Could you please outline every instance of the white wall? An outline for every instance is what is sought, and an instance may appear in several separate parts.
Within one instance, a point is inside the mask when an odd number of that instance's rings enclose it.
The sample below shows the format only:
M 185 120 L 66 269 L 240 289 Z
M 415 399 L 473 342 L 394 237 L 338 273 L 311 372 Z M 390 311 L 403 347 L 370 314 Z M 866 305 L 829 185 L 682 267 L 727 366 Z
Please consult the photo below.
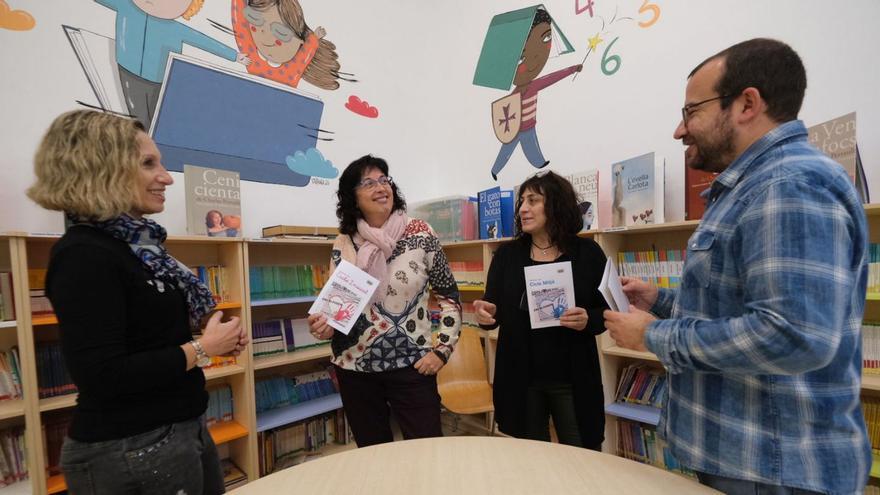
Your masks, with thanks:
M 615 36 L 606 37 L 575 82 L 564 80 L 540 93 L 537 132 L 552 169 L 565 173 L 590 168 L 601 169 L 600 194 L 610 189 L 610 163 L 654 150 L 667 158 L 667 220 L 683 219 L 683 147 L 671 138 L 684 97 L 685 77 L 704 58 L 738 41 L 759 36 L 775 37 L 791 44 L 804 59 L 808 73 L 808 91 L 801 116 L 809 125 L 857 110 L 859 143 L 871 190 L 880 197 L 880 174 L 874 164 L 880 159 L 880 100 L 873 94 L 880 85 L 880 71 L 874 51 L 880 40 L 873 22 L 880 18 L 880 1 L 852 0 L 831 4 L 817 0 L 736 1 L 656 0 L 662 11 L 658 22 L 646 30 L 620 20 L 611 27 L 620 37 L 613 49 L 624 61 L 615 76 L 605 76 L 598 70 L 602 52 Z M 488 173 L 499 147 L 489 125 L 489 104 L 506 93 L 470 84 L 487 27 L 493 15 L 532 4 L 523 0 L 482 2 L 447 0 L 441 2 L 378 0 L 368 2 L 301 0 L 309 25 L 326 27 L 327 37 L 337 45 L 343 71 L 355 73 L 361 81 L 331 93 L 301 82 L 300 88 L 319 95 L 325 104 L 322 128 L 336 131 L 337 141 L 317 146 L 340 170 L 353 159 L 368 152 L 385 157 L 410 202 L 454 194 L 472 194 L 494 184 Z M 11 8 L 30 11 L 38 23 L 32 31 L 18 32 L 0 29 L 0 113 L 0 231 L 61 232 L 61 214 L 43 211 L 26 198 L 24 191 L 32 181 L 32 156 L 43 130 L 57 114 L 77 107 L 75 100 L 96 101 L 60 26 L 66 24 L 113 36 L 115 13 L 89 0 L 6 0 Z M 262 226 L 279 224 L 334 225 L 335 180 L 328 186 L 292 187 L 242 182 L 242 204 L 246 236 L 256 236 Z M 582 61 L 587 39 L 599 30 L 601 22 L 585 13 L 574 16 L 574 0 L 548 0 L 544 3 L 578 51 L 550 61 L 544 73 Z M 208 18 L 229 24 L 229 0 L 207 0 L 202 12 L 189 23 L 234 47 L 234 39 L 209 26 Z M 171 188 L 165 213 L 155 217 L 174 234 L 185 234 L 183 187 Z M 510 188 L 534 171 L 518 149 L 500 176 L 500 185 Z M 637 13 L 641 0 L 596 1 L 595 13 L 610 19 L 617 4 L 619 16 L 649 17 Z M 380 108 L 376 121 L 355 116 L 342 106 L 352 93 Z M 230 68 L 237 66 L 194 49 L 183 52 Z M 601 218 L 608 219 L 606 193 Z

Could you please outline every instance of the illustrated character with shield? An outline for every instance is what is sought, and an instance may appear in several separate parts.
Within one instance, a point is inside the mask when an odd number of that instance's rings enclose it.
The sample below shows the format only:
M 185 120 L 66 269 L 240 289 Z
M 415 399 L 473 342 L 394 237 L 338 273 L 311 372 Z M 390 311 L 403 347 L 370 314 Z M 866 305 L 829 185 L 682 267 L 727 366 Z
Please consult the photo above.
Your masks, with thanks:
M 484 42 L 472 84 L 499 89 L 510 90 L 511 83 L 516 86 L 511 94 L 494 102 L 492 106 L 492 121 L 495 134 L 502 144 L 491 171 L 492 178 L 497 181 L 497 174 L 504 168 L 517 145 L 521 146 L 528 161 L 538 170 L 550 164 L 541 151 L 536 134 L 537 98 L 539 91 L 581 70 L 583 65 L 574 65 L 538 78 L 554 47 L 559 55 L 575 51 L 542 4 L 493 16 Z M 558 36 L 558 46 L 554 45 L 553 38 Z

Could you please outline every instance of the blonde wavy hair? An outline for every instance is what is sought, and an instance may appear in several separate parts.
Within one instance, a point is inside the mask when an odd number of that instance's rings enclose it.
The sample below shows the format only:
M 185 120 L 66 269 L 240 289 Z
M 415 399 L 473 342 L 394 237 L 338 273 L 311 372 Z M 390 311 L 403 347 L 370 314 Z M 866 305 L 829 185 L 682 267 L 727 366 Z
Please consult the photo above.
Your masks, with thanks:
M 335 44 L 323 38 L 319 40 L 318 48 L 312 60 L 308 65 L 303 75 L 304 79 L 311 84 L 322 89 L 333 90 L 338 89 L 340 85 L 338 81 L 340 66 Z M 281 18 L 294 32 L 300 40 L 305 41 L 308 35 L 312 31 L 305 22 L 304 15 L 302 8 L 297 0 L 249 0 L 249 5 L 260 10 L 275 6 L 277 6 Z
M 138 200 L 136 187 L 140 156 L 140 150 L 137 138 L 139 132 L 144 132 L 144 126 L 138 121 L 91 110 L 77 110 L 62 114 L 53 121 L 38 147 L 34 161 L 35 182 L 27 191 L 28 197 L 46 209 L 63 211 L 80 218 L 100 221 L 110 219 L 132 210 Z
M 199 12 L 203 6 L 205 0 L 192 0 L 192 1 L 187 9 L 182 15 L 185 20 L 189 20 Z

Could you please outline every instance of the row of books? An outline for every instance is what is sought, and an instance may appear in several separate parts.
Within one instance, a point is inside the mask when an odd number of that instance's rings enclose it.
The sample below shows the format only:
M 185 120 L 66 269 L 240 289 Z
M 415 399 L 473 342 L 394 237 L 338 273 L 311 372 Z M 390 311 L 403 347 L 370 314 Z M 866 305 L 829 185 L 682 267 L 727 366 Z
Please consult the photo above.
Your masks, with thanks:
M 0 430 L 0 488 L 19 482 L 28 478 L 28 470 L 26 460 L 26 454 L 25 431 L 23 426 L 19 426 Z
M 257 413 L 304 402 L 333 394 L 338 392 L 334 378 L 331 374 L 336 373 L 331 366 L 324 370 L 292 376 L 275 376 L 257 380 L 255 384 L 256 409 Z
M 862 396 L 862 406 L 866 424 L 872 449 L 876 452 L 880 452 L 880 398 L 867 396 Z
M 42 431 L 44 450 L 46 457 L 46 465 L 47 475 L 50 476 L 61 474 L 60 460 L 61 450 L 64 440 L 67 435 L 72 419 L 72 410 L 55 411 L 44 414 L 44 420 L 42 424 Z
M 289 266 L 253 266 L 249 268 L 250 294 L 252 299 L 259 300 L 306 296 L 316 295 L 329 278 L 329 265 L 293 265 Z
M 862 348 L 863 370 L 865 374 L 869 374 L 880 375 L 880 323 L 874 322 L 863 322 L 861 336 L 862 334 Z
M 203 284 L 205 284 L 211 291 L 216 302 L 226 302 L 230 301 L 229 285 L 228 282 L 227 269 L 222 266 L 214 265 L 212 266 L 197 266 L 191 269 Z
M 41 344 L 36 348 L 39 399 L 43 399 L 77 392 L 77 388 L 69 374 L 63 356 L 60 342 L 54 341 Z
M 680 286 L 682 269 L 686 254 L 686 250 L 653 250 L 651 251 L 625 252 L 618 252 L 618 270 L 621 276 L 640 278 L 656 286 L 666 288 L 675 288 Z
M 299 463 L 305 458 L 304 453 L 314 452 L 324 446 L 332 443 L 347 444 L 353 441 L 349 425 L 342 409 L 334 411 L 299 422 L 259 433 L 258 440 L 260 476 L 264 476 L 276 471 Z
M 449 264 L 453 276 L 459 289 L 468 288 L 483 288 L 485 285 L 485 275 L 482 261 L 450 261 Z
M 208 388 L 209 398 L 208 405 L 205 414 L 206 422 L 208 426 L 233 420 L 233 398 L 231 386 L 226 384 Z
M 13 400 L 22 398 L 21 367 L 20 362 L 19 351 L 17 347 L 13 347 L 5 351 L 0 351 L 0 401 L 7 400 Z
M 661 370 L 654 369 L 643 365 L 630 365 L 623 369 L 616 393 L 616 401 L 640 404 L 660 408 L 663 402 L 666 392 L 666 374 Z
M 14 302 L 13 284 L 11 272 L 0 272 L 0 320 L 5 321 L 10 321 L 15 320 L 16 316 Z
M 680 465 L 668 448 L 667 444 L 656 432 L 655 428 L 641 423 L 622 419 L 618 419 L 617 423 L 618 443 L 617 449 L 620 456 L 671 471 L 675 471 L 691 477 L 696 476 L 692 471 Z
M 880 294 L 880 244 L 871 243 L 869 247 L 869 271 L 867 289 L 867 293 Z
M 308 321 L 303 318 L 286 318 L 284 319 L 276 319 L 254 323 L 252 327 L 253 355 L 258 358 L 286 352 L 290 352 L 307 347 L 326 344 L 326 342 L 315 339 L 309 331 Z

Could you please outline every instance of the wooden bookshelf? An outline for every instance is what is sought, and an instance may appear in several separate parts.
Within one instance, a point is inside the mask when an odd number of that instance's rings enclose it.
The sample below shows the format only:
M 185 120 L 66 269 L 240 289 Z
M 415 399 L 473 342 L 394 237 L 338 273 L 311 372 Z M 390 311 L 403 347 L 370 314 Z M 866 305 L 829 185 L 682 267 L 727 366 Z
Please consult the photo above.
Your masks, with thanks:
M 283 353 L 262 357 L 258 357 L 254 359 L 254 369 L 259 370 L 318 360 L 331 358 L 331 349 L 328 340 L 327 344 L 310 347 L 288 353 Z
M 59 323 L 55 314 L 49 315 L 40 315 L 32 317 L 32 326 L 38 326 L 55 325 Z M 240 309 L 242 305 L 240 302 L 221 302 L 215 306 L 214 310 L 219 310 Z
M 0 401 L 0 420 L 4 420 L 14 418 L 23 417 L 25 410 L 25 402 L 21 399 L 16 399 L 12 400 L 8 400 Z
M 219 445 L 241 438 L 247 437 L 249 434 L 248 428 L 233 420 L 219 423 L 209 426 L 209 432 L 215 444 Z

